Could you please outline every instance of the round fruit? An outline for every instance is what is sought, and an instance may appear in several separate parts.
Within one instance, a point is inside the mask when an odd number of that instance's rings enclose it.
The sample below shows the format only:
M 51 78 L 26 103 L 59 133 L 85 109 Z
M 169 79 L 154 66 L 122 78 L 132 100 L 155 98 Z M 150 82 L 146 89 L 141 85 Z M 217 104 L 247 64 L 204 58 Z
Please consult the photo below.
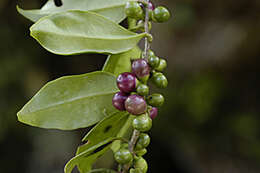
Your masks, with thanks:
M 150 118 L 153 119 L 157 117 L 158 113 L 158 109 L 156 107 L 152 107 L 152 110 L 151 108 L 149 112 L 150 114 Z
M 160 59 L 158 57 L 154 56 L 150 56 L 148 59 L 148 61 L 149 65 L 153 68 L 155 68 L 159 66 Z
M 166 88 L 168 85 L 168 81 L 166 77 L 161 73 L 154 73 L 152 78 L 152 82 L 159 88 Z
M 145 148 L 143 148 L 143 149 L 135 151 L 136 155 L 138 156 L 142 156 L 146 154 L 147 153 L 147 149 Z
M 148 56 L 150 57 L 155 56 L 154 52 L 151 50 L 148 51 Z
M 114 155 L 115 160 L 119 163 L 122 164 L 126 164 L 132 162 L 133 158 L 133 157 L 129 150 L 125 149 L 119 149 Z
M 155 69 L 156 70 L 161 72 L 167 67 L 167 63 L 166 60 L 162 59 L 160 59 L 159 64 Z
M 144 16 L 143 10 L 139 3 L 134 1 L 130 1 L 126 3 L 125 9 L 125 13 L 127 16 L 138 20 L 143 18 Z
M 147 60 L 143 59 L 139 59 L 134 61 L 133 60 L 132 67 L 132 71 L 138 78 L 142 78 L 148 75 L 149 75 L 150 71 L 150 68 L 148 64 Z
M 170 13 L 165 7 L 160 6 L 156 8 L 155 8 L 153 12 L 153 19 L 156 21 L 154 22 L 158 22 L 160 23 L 168 21 L 170 17 Z
M 148 168 L 148 165 L 145 159 L 141 157 L 139 157 L 139 158 L 135 160 L 134 165 L 135 169 L 139 169 L 138 168 L 142 170 L 143 173 L 146 173 Z
M 128 95 L 120 91 L 121 92 L 116 93 L 113 98 L 112 101 L 113 106 L 117 109 L 121 111 L 125 110 L 125 100 L 127 99 Z
M 126 109 L 130 114 L 137 115 L 143 114 L 146 110 L 147 109 L 147 105 L 146 102 L 143 97 L 136 95 L 131 95 L 126 99 L 125 103 L 125 107 Z
M 141 133 L 137 141 L 135 148 L 136 150 L 140 150 L 146 148 L 150 143 L 150 139 L 149 135 L 145 133 Z
M 149 87 L 148 86 L 144 84 L 140 84 L 140 86 L 139 84 L 136 90 L 139 95 L 144 96 L 148 95 L 149 93 Z
M 120 90 L 121 91 L 127 93 L 129 93 L 135 90 L 136 88 L 136 78 L 134 74 L 132 73 L 127 72 L 120 74 L 117 78 L 117 85 Z
M 156 94 L 151 94 L 153 95 L 148 96 L 147 100 L 150 105 L 155 107 L 159 107 L 163 105 L 164 101 L 164 97 L 160 94 L 154 93 Z
M 144 132 L 145 132 L 150 130 L 152 126 L 152 119 L 146 114 L 142 114 L 144 115 L 141 115 L 137 117 L 133 120 L 133 128 L 139 131 Z

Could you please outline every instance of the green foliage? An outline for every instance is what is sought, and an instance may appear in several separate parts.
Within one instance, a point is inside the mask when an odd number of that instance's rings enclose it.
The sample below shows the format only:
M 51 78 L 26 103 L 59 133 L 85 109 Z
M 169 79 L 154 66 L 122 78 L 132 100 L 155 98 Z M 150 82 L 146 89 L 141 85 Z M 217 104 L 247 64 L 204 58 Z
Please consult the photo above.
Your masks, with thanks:
M 53 53 L 63 55 L 67 55 L 85 53 L 107 53 L 116 54 L 124 52 L 129 50 L 133 48 L 146 34 L 137 34 L 127 30 L 121 26 L 106 18 L 102 16 L 92 12 L 74 11 L 69 11 L 65 12 L 57 13 L 56 14 L 49 16 L 43 18 L 36 23 L 30 28 L 31 32 L 31 36 L 35 38 L 44 48 Z
M 87 127 L 96 123 L 108 115 L 116 111 L 111 104 L 111 100 L 114 93 L 118 91 L 115 82 L 115 77 L 109 73 L 103 72 L 95 72 L 87 74 L 63 77 L 48 83 L 26 104 L 18 114 L 19 121 L 34 126 L 45 128 L 53 128 L 57 129 L 68 130 Z
M 53 0 L 49 0 L 41 9 L 29 10 L 24 10 L 20 8 L 17 5 L 17 9 L 20 14 L 34 22 L 38 21 L 40 18 L 57 13 L 64 12 L 69 10 L 73 10 L 90 11 L 97 13 L 106 17 L 111 20 L 118 23 L 122 21 L 126 16 L 124 12 L 125 3 L 129 1 L 130 0 L 111 0 L 107 1 L 101 0 L 67 0 L 63 1 L 63 5 L 59 7 L 55 6 L 55 5 Z
M 95 169 L 93 170 L 92 170 L 89 172 L 87 173 L 116 173 L 116 171 L 108 169 Z

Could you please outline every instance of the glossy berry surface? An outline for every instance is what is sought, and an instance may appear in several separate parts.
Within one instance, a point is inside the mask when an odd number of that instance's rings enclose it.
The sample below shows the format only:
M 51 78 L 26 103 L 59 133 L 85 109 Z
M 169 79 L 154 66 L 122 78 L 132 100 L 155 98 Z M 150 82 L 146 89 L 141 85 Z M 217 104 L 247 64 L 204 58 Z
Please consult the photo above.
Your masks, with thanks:
M 121 164 L 125 164 L 129 163 L 133 160 L 133 156 L 132 155 L 128 149 L 121 149 L 117 151 L 114 155 L 115 160 L 119 163 Z
M 156 107 L 152 107 L 152 109 L 150 109 L 149 114 L 151 119 L 155 119 L 157 117 L 158 113 L 158 109 Z
M 144 173 L 146 173 L 148 169 L 148 165 L 145 159 L 141 157 L 139 157 L 139 158 L 135 160 L 134 165 L 135 169 L 142 169 L 140 170 Z
M 140 150 L 146 148 L 150 143 L 150 139 L 149 135 L 145 133 L 141 133 L 137 141 L 136 146 L 135 145 L 136 150 Z
M 136 78 L 134 74 L 132 73 L 127 72 L 120 74 L 117 78 L 117 85 L 120 90 L 121 91 L 127 93 L 131 93 L 129 92 L 135 91 L 136 87 Z
M 159 88 L 166 88 L 168 85 L 168 81 L 166 77 L 161 73 L 154 73 L 152 78 L 152 82 Z
M 148 86 L 144 84 L 140 84 L 140 86 L 139 84 L 136 90 L 139 95 L 144 96 L 148 95 L 149 93 L 149 87 Z
M 145 148 L 144 148 L 140 150 L 136 150 L 135 152 L 137 156 L 142 156 L 146 154 L 147 153 L 147 149 Z
M 145 132 L 150 130 L 152 126 L 152 119 L 146 114 L 142 114 L 144 115 L 141 115 L 137 117 L 133 120 L 133 128 L 141 132 Z
M 147 60 L 143 59 L 139 59 L 134 61 L 133 60 L 132 67 L 132 71 L 138 78 L 142 78 L 148 75 L 149 75 L 150 71 L 150 68 L 148 63 Z
M 142 8 L 138 2 L 132 1 L 130 1 L 126 3 L 125 9 L 125 13 L 127 16 L 138 20 L 143 18 L 144 17 L 144 13 Z
M 154 22 L 158 22 L 160 23 L 168 21 L 170 17 L 170 13 L 165 7 L 160 6 L 156 8 L 155 8 L 153 12 L 153 19 L 156 21 Z
M 164 97 L 160 94 L 154 93 L 156 94 L 153 94 L 149 96 L 148 95 L 147 101 L 151 106 L 158 107 L 162 106 L 164 102 Z
M 115 108 L 121 111 L 125 110 L 125 100 L 127 99 L 128 95 L 122 92 L 119 92 L 115 94 L 112 100 L 112 103 Z
M 167 66 L 167 64 L 166 60 L 162 59 L 160 59 L 159 62 L 158 66 L 154 69 L 161 72 L 163 72 L 163 71 Z
M 148 58 L 148 62 L 151 67 L 154 68 L 158 67 L 159 66 L 160 58 L 159 58 L 155 56 L 152 56 Z
M 154 52 L 151 50 L 148 51 L 148 56 L 150 57 L 155 56 Z
M 147 105 L 146 102 L 143 97 L 136 95 L 131 95 L 126 99 L 125 103 L 125 107 L 126 109 L 130 114 L 137 115 L 143 114 L 146 110 L 147 109 Z

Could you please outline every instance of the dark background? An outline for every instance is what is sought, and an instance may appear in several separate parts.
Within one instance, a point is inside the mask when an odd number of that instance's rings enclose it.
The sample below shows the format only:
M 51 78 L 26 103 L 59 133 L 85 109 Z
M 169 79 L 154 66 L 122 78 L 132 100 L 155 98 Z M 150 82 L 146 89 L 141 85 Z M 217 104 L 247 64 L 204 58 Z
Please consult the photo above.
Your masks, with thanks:
M 151 133 L 152 142 L 145 157 L 149 162 L 149 173 L 260 173 L 260 103 L 260 81 L 258 76 L 260 71 L 260 0 L 167 0 L 161 1 L 157 0 L 155 5 L 166 5 L 173 14 L 173 19 L 164 24 L 155 24 L 153 28 L 154 39 L 153 48 L 157 55 L 167 59 L 169 67 L 166 72 L 170 82 L 168 89 L 163 90 L 167 103 L 160 109 L 158 118 L 154 121 Z M 15 7 L 17 3 L 27 9 L 40 7 L 46 1 L 38 0 L 0 0 L 0 7 L 0 116 L 0 172 L 7 173 L 62 173 L 64 164 L 73 156 L 82 136 L 86 133 L 87 129 L 69 132 L 41 129 L 27 126 L 17 122 L 16 113 L 47 81 L 55 79 L 64 75 L 79 74 L 101 69 L 106 57 L 101 55 L 57 56 L 46 51 L 34 40 L 30 37 L 28 28 L 32 24 L 17 13 Z

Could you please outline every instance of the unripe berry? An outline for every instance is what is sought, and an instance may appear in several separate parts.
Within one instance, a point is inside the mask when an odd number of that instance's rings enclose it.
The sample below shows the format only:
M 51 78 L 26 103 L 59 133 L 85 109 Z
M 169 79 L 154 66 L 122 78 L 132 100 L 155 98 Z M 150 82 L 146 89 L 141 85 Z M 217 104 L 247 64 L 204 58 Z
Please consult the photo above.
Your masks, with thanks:
M 137 115 L 143 114 L 146 110 L 147 109 L 147 105 L 146 102 L 143 97 L 136 95 L 131 95 L 126 99 L 125 104 L 125 108 L 130 114 Z
M 152 82 L 159 88 L 166 88 L 168 85 L 168 81 L 166 77 L 161 73 L 154 73 L 152 77 Z
M 143 148 L 143 149 L 135 151 L 135 154 L 138 156 L 142 156 L 146 154 L 147 153 L 147 149 L 145 148 Z
M 121 91 L 127 93 L 129 93 L 135 90 L 136 88 L 137 79 L 136 78 L 134 74 L 132 73 L 127 72 L 120 74 L 117 78 L 117 85 L 120 90 Z
M 149 65 L 153 68 L 155 68 L 159 66 L 160 59 L 158 57 L 154 56 L 150 56 L 148 59 L 148 61 Z
M 148 56 L 150 57 L 155 56 L 154 52 L 151 50 L 148 51 Z
M 122 164 L 126 164 L 132 162 L 133 158 L 132 154 L 131 153 L 128 149 L 119 149 L 114 155 L 115 160 L 119 163 Z
M 134 165 L 135 169 L 139 169 L 138 168 L 142 170 L 142 173 L 146 173 L 148 169 L 148 165 L 145 159 L 141 157 L 139 157 L 139 158 L 135 160 Z
M 143 84 L 139 84 L 136 90 L 139 95 L 144 96 L 148 95 L 149 93 L 149 87 L 147 85 Z
M 160 59 L 159 64 L 155 69 L 156 70 L 162 72 L 163 72 L 163 70 L 167 67 L 167 63 L 166 60 L 162 59 Z
M 142 78 L 148 75 L 149 75 L 150 71 L 150 68 L 146 59 L 139 59 L 134 61 L 133 60 L 132 67 L 132 71 L 138 78 Z
M 151 106 L 158 107 L 162 106 L 164 102 L 164 97 L 160 94 L 154 93 L 156 94 L 153 94 L 149 96 L 148 95 L 147 101 Z
M 138 20 L 144 18 L 144 13 L 142 8 L 138 2 L 132 1 L 130 1 L 126 3 L 125 9 L 125 13 L 127 16 Z
M 139 168 L 133 169 L 135 168 L 131 168 L 130 171 L 130 173 L 143 173 L 143 171 Z
M 152 125 L 152 121 L 150 117 L 146 114 L 142 114 L 144 115 L 141 115 L 137 117 L 133 120 L 133 128 L 139 131 L 144 132 L 149 131 L 151 129 Z
M 149 111 L 149 112 L 151 119 L 153 119 L 157 117 L 158 113 L 158 109 L 156 107 L 152 107 Z
M 150 139 L 149 135 L 145 133 L 141 133 L 137 141 L 135 148 L 136 150 L 140 150 L 146 148 L 150 143 Z
M 116 93 L 113 98 L 112 101 L 113 106 L 117 109 L 121 111 L 124 111 L 125 109 L 125 100 L 127 99 L 128 95 L 120 91 L 121 92 Z
M 170 17 L 170 13 L 165 7 L 160 6 L 156 8 L 155 8 L 153 12 L 153 19 L 156 21 L 154 22 L 158 22 L 160 23 L 168 21 Z

